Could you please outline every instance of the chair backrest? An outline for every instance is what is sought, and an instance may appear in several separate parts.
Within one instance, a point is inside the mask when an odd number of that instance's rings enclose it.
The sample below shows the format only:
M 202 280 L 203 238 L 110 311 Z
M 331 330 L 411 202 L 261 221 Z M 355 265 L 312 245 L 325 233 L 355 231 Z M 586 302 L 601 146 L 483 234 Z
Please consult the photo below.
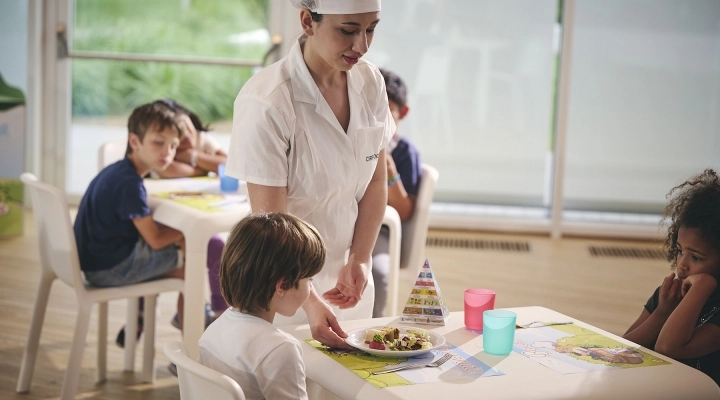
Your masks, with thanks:
M 429 210 L 432 202 L 439 173 L 434 167 L 426 164 L 421 164 L 422 174 L 413 214 L 406 220 L 402 224 L 401 267 L 410 269 L 408 271 L 415 271 L 419 272 L 425 260 L 425 251 L 429 222 Z
M 98 155 L 98 171 L 100 171 L 109 165 L 124 158 L 127 147 L 127 141 L 109 141 L 102 144 L 99 150 Z
M 177 368 L 181 400 L 245 400 L 245 396 L 241 388 L 237 382 L 231 378 L 223 374 L 205 366 L 190 358 L 185 347 L 181 342 L 176 341 L 172 341 L 164 344 L 164 352 L 171 362 L 175 364 Z
M 84 287 L 75 238 L 69 213 L 69 209 L 63 193 L 58 189 L 50 185 L 40 182 L 32 173 L 23 173 L 20 178 L 29 191 L 32 202 L 34 218 L 36 226 L 42 268 L 53 271 L 57 277 L 67 284 L 78 289 Z

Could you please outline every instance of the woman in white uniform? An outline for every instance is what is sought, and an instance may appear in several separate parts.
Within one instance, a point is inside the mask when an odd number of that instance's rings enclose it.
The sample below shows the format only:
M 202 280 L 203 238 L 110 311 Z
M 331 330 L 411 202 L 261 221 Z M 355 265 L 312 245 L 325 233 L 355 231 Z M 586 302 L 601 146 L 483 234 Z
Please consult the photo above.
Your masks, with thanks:
M 234 103 L 234 121 L 226 174 L 247 181 L 252 211 L 288 212 L 314 225 L 321 234 L 328 249 L 326 264 L 313 281 L 315 289 L 294 319 L 278 323 L 308 321 L 314 338 L 332 347 L 347 347 L 342 338 L 347 337 L 336 321 L 371 317 L 374 294 L 371 271 L 371 254 L 384 213 L 387 196 L 385 147 L 395 131 L 395 125 L 389 111 L 383 77 L 377 68 L 361 58 L 368 50 L 379 20 L 380 0 L 291 0 L 300 10 L 300 20 L 304 33 L 295 43 L 287 56 L 258 73 L 245 84 Z

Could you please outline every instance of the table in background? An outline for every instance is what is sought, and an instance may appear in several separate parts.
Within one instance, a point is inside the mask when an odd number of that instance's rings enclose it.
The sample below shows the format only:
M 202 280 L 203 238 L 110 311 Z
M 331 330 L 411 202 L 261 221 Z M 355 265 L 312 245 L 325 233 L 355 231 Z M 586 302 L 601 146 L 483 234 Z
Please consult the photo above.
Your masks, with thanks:
M 178 179 L 146 179 L 144 183 L 148 194 L 148 202 L 153 212 L 153 219 L 161 224 L 174 228 L 183 232 L 186 244 L 184 304 L 183 340 L 191 358 L 196 358 L 198 354 L 198 342 L 204 330 L 205 320 L 205 308 L 207 280 L 207 249 L 210 238 L 216 234 L 230 231 L 234 225 L 251 212 L 249 202 L 231 204 L 216 212 L 207 212 L 185 205 L 173 200 L 152 195 L 165 192 L 182 191 L 202 191 L 220 194 L 218 178 L 180 178 Z M 246 194 L 246 186 L 242 182 L 238 194 Z
M 488 355 L 482 351 L 482 336 L 464 328 L 464 312 L 452 312 L 446 326 L 440 327 L 424 326 L 445 336 L 448 342 L 489 365 L 502 371 L 505 375 L 462 380 L 391 387 L 378 389 L 332 359 L 303 341 L 312 336 L 307 325 L 297 325 L 280 327 L 302 342 L 305 367 L 308 380 L 308 391 L 313 397 L 334 398 L 333 393 L 343 399 L 460 399 L 477 398 L 500 399 L 666 399 L 720 399 L 720 389 L 713 380 L 702 372 L 643 348 L 643 350 L 671 362 L 670 365 L 633 368 L 570 374 L 561 374 L 514 352 L 505 357 Z M 517 323 L 526 323 L 539 320 L 550 321 L 574 320 L 575 324 L 624 343 L 638 346 L 617 336 L 590 325 L 543 307 L 508 308 L 518 314 Z M 399 325 L 399 319 L 391 317 L 340 322 L 345 331 L 366 327 L 393 324 Z

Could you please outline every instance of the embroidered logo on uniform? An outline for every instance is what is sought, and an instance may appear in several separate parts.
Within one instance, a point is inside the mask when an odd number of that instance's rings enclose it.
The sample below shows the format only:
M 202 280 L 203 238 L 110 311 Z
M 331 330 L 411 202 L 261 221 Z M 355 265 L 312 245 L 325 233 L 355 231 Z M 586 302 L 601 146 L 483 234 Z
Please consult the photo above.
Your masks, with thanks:
M 366 161 L 368 161 L 368 162 L 373 160 L 378 159 L 379 155 L 380 154 L 374 154 L 366 157 Z

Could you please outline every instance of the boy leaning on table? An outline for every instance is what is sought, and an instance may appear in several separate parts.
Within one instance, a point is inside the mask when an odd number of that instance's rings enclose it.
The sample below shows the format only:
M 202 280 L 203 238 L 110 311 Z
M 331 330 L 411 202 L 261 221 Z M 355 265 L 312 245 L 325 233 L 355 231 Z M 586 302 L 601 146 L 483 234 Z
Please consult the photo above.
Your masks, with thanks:
M 180 231 L 157 224 L 152 218 L 142 177 L 152 170 L 164 169 L 172 162 L 178 145 L 185 132 L 185 126 L 178 114 L 162 104 L 153 103 L 143 105 L 134 109 L 128 120 L 128 142 L 125 158 L 105 168 L 93 179 L 82 198 L 74 225 L 80 264 L 87 281 L 94 286 L 107 287 L 127 285 L 162 277 L 184 278 L 183 260 L 184 238 Z M 178 299 L 178 315 L 182 318 L 182 294 Z

